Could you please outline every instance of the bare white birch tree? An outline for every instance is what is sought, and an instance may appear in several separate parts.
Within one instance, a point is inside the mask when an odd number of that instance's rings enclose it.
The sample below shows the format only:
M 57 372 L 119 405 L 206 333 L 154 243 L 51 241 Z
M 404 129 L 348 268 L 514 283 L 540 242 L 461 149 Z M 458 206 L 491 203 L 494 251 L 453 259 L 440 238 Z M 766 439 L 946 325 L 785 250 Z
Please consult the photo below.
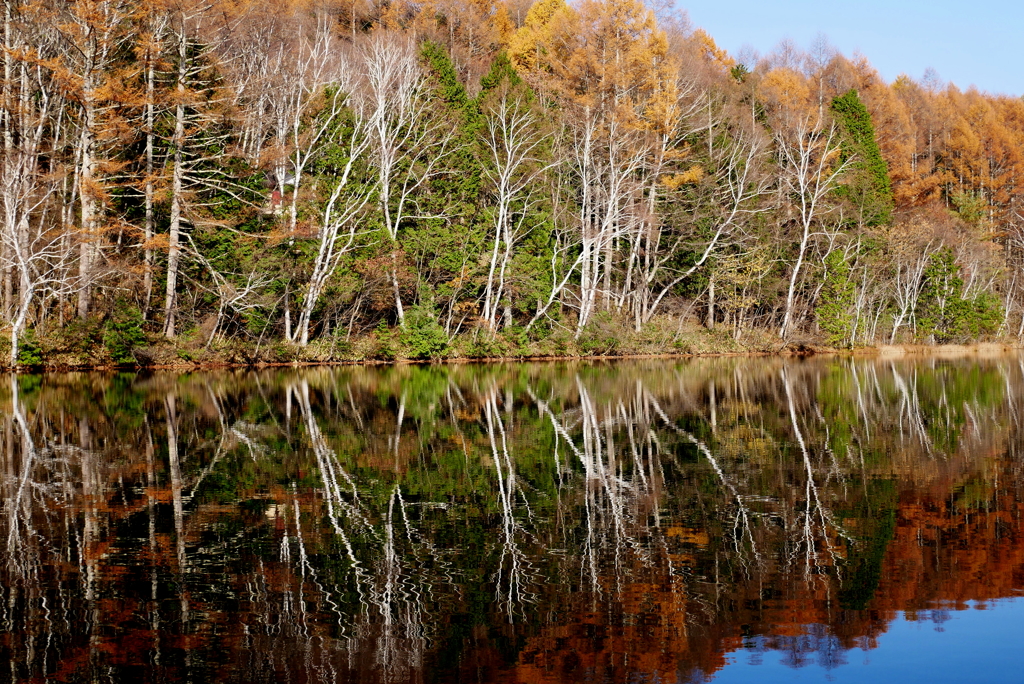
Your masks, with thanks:
M 55 112 L 63 103 L 54 93 L 45 70 L 41 65 L 23 62 L 17 67 L 19 92 L 9 113 L 17 130 L 0 161 L 0 205 L 3 221 L 0 231 L 0 268 L 15 275 L 17 283 L 17 296 L 9 315 L 11 348 L 9 362 L 12 367 L 17 365 L 20 338 L 25 328 L 32 309 L 41 295 L 73 292 L 77 283 L 69 277 L 68 269 L 72 261 L 72 248 L 63 229 L 53 227 L 54 217 L 45 211 L 56 186 L 46 175 L 40 161 L 45 152 L 44 143 Z M 79 287 L 86 287 L 88 282 L 78 282 Z
M 444 170 L 443 163 L 456 147 L 457 143 L 451 123 L 439 115 L 428 98 L 426 78 L 420 67 L 415 44 L 407 38 L 383 33 L 373 37 L 361 50 L 360 68 L 366 77 L 363 86 L 356 91 L 355 98 L 367 119 L 369 140 L 369 163 L 375 175 L 378 217 L 390 247 L 392 263 L 390 277 L 398 320 L 403 327 L 405 318 L 398 275 L 399 232 L 404 222 L 416 218 L 426 218 L 419 210 L 417 198 L 429 180 Z
M 166 165 L 170 167 L 170 195 L 167 260 L 163 334 L 170 340 L 176 336 L 177 303 L 179 270 L 183 251 L 183 231 L 196 224 L 202 207 L 193 198 L 200 191 L 212 191 L 228 195 L 244 203 L 253 204 L 246 196 L 247 190 L 230 178 L 226 168 L 218 163 L 228 155 L 225 149 L 231 132 L 225 127 L 221 110 L 229 98 L 211 68 L 218 65 L 217 50 L 234 28 L 232 19 L 227 26 L 213 23 L 223 19 L 213 11 L 213 5 L 206 2 L 176 5 L 168 23 L 167 34 L 171 42 L 173 71 L 169 78 L 173 86 L 173 123 L 171 135 L 164 141 L 168 151 Z
M 641 131 L 627 126 L 615 117 L 605 118 L 585 106 L 576 120 L 571 123 L 572 135 L 571 163 L 578 182 L 580 196 L 578 217 L 581 233 L 580 296 L 576 335 L 580 335 L 596 309 L 599 295 L 603 295 L 605 303 L 610 303 L 615 240 L 628 234 L 638 221 L 637 212 L 641 186 L 636 177 L 648 161 L 649 145 Z
M 352 247 L 356 237 L 357 219 L 370 201 L 370 188 L 366 183 L 354 182 L 354 176 L 360 164 L 364 163 L 370 140 L 367 134 L 367 118 L 359 103 L 355 103 L 347 132 L 343 132 L 332 126 L 332 135 L 323 139 L 335 137 L 329 141 L 344 150 L 344 161 L 325 182 L 330 193 L 322 213 L 317 250 L 311 275 L 304 294 L 301 312 L 295 330 L 295 339 L 302 347 L 308 344 L 311 321 L 314 311 L 341 259 Z M 326 116 L 335 119 L 344 98 L 342 93 L 348 89 L 346 83 L 337 83 Z M 338 73 L 350 73 L 346 68 Z
M 680 283 L 695 274 L 719 251 L 744 237 L 748 220 L 770 208 L 760 201 L 768 195 L 772 179 L 762 168 L 767 151 L 766 141 L 755 133 L 738 132 L 732 140 L 709 146 L 709 177 L 701 179 L 700 198 L 685 210 L 690 230 L 669 231 L 653 223 L 646 227 L 643 237 L 642 260 L 638 260 L 632 293 L 636 326 L 649 322 L 666 296 Z M 693 263 L 683 270 L 672 270 L 668 264 L 686 247 L 697 253 Z M 692 227 L 703 225 L 701 235 L 695 235 Z
M 493 186 L 494 198 L 494 225 L 481 318 L 493 331 L 498 328 L 499 309 L 505 293 L 508 271 L 516 245 L 532 227 L 527 221 L 530 210 L 536 203 L 534 192 L 536 182 L 546 169 L 538 155 L 543 139 L 537 129 L 538 116 L 522 95 L 504 87 L 491 107 L 485 112 L 486 130 L 483 136 L 483 145 L 487 155 L 483 173 Z
M 895 306 L 895 313 L 889 343 L 895 343 L 899 330 L 907 323 L 911 321 L 920 296 L 925 271 L 931 256 L 941 245 L 935 246 L 931 241 L 920 250 L 914 246 L 908 246 L 895 255 L 893 287 L 892 294 Z
M 813 231 L 823 216 L 831 212 L 833 208 L 827 202 L 827 196 L 836 186 L 853 159 L 840 161 L 838 131 L 834 123 L 828 125 L 819 119 L 813 123 L 808 117 L 799 121 L 791 133 L 780 132 L 777 138 L 777 150 L 782 178 L 782 187 L 796 208 L 798 233 L 797 254 L 789 279 L 783 319 L 779 334 L 783 339 L 787 336 L 793 323 L 793 313 L 799 276 L 812 240 L 818 234 Z

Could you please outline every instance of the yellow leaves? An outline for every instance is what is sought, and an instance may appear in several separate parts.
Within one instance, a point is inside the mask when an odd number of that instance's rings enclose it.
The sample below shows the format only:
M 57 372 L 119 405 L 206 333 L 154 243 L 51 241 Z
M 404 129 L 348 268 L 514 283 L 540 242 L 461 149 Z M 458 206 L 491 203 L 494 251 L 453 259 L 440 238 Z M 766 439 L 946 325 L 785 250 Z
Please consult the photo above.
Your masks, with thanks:
M 508 54 L 517 71 L 538 90 L 545 90 L 573 108 L 599 120 L 663 136 L 671 135 L 679 119 L 678 65 L 668 53 L 667 35 L 658 27 L 654 14 L 639 0 L 581 0 L 570 7 L 564 0 L 539 0 L 530 8 L 523 26 L 510 38 Z
M 680 173 L 662 175 L 658 181 L 671 192 L 685 185 L 699 183 L 706 175 L 704 168 L 699 164 L 691 164 L 686 170 Z M 664 152 L 663 161 L 667 163 L 683 161 L 690 156 L 692 150 L 688 144 L 683 146 L 669 149 Z
M 151 250 L 164 252 L 168 251 L 170 246 L 169 235 L 165 233 L 154 235 L 148 240 L 143 243 L 141 247 L 146 250 Z
M 896 93 L 909 91 L 917 87 L 906 73 L 901 73 L 893 82 L 891 87 Z
M 525 72 L 535 71 L 543 68 L 548 54 L 552 46 L 552 28 L 557 22 L 553 20 L 559 15 L 570 11 L 564 0 L 539 0 L 530 7 L 522 27 L 510 37 L 508 52 L 509 58 L 516 69 Z
M 666 78 L 655 84 L 654 92 L 650 96 L 643 114 L 646 124 L 646 128 L 661 135 L 670 135 L 678 123 L 680 115 L 680 94 L 678 84 L 672 78 Z M 674 64 L 668 68 L 668 74 L 675 70 Z
M 557 13 L 563 10 L 566 6 L 565 0 L 539 0 L 531 5 L 528 11 L 523 25 L 525 29 L 530 27 L 535 28 L 546 26 Z
M 493 24 L 495 29 L 498 34 L 500 43 L 504 47 L 508 47 L 512 38 L 516 31 L 514 23 L 511 17 L 506 3 L 500 2 L 497 6 L 493 18 Z
M 576 91 L 596 91 L 618 101 L 626 94 L 635 100 L 638 95 L 650 95 L 661 90 L 669 75 L 665 73 L 667 42 L 665 34 L 658 28 L 653 14 L 642 3 L 629 0 L 584 0 L 578 6 L 579 22 L 578 35 L 566 37 L 574 43 L 569 78 L 577 80 Z
M 464 265 L 460 272 L 452 279 L 444 283 L 445 285 L 457 290 L 465 285 L 471 278 L 470 268 Z M 476 307 L 476 303 L 472 302 L 472 307 Z
M 718 46 L 714 40 L 707 32 L 699 28 L 692 34 L 692 39 L 697 43 L 700 54 L 706 61 L 720 68 L 723 72 L 735 66 L 735 60 L 729 56 L 727 52 Z
M 664 159 L 666 162 L 673 161 L 680 161 L 689 157 L 692 151 L 692 150 L 689 144 L 684 143 L 682 146 L 675 148 L 670 148 L 664 152 Z
M 808 108 L 810 97 L 810 89 L 804 77 L 791 69 L 783 67 L 774 69 L 765 76 L 761 83 L 761 90 L 767 101 L 774 106 L 791 112 L 800 113 Z
M 491 0 L 470 0 L 470 4 L 479 12 L 484 15 L 489 16 L 495 8 Z
M 676 174 L 669 174 L 663 175 L 660 179 L 661 184 L 669 190 L 675 190 L 684 185 L 698 183 L 704 178 L 706 174 L 702 166 L 695 164 L 684 172 Z
M 397 31 L 401 29 L 403 17 L 399 7 L 393 4 L 389 4 L 381 9 L 375 28 L 385 31 Z
M 424 0 L 416 3 L 405 3 L 404 10 L 399 14 L 402 31 L 417 36 L 417 41 L 428 40 L 447 45 L 456 63 L 469 59 L 474 60 L 506 47 L 515 30 L 515 26 L 504 0 Z M 366 0 L 349 0 L 353 2 L 362 2 Z

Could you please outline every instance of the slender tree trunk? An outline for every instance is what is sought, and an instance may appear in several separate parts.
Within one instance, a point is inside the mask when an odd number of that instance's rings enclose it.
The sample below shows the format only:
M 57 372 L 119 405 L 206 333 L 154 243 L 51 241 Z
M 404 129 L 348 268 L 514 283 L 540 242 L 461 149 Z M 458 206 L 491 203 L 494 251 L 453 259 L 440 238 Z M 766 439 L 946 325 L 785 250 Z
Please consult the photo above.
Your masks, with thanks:
M 183 148 L 185 137 L 185 109 L 183 101 L 185 92 L 187 45 L 186 34 L 183 26 L 179 35 L 178 56 L 179 60 L 177 92 L 179 100 L 175 108 L 175 128 L 173 144 L 174 149 L 172 177 L 172 192 L 170 212 L 169 244 L 164 314 L 165 318 L 164 333 L 166 338 L 171 339 L 175 337 L 175 326 L 177 281 L 180 258 L 180 241 L 183 183 Z
M 712 273 L 709 280 L 708 304 L 707 328 L 710 330 L 715 328 L 715 278 L 714 273 Z
M 10 339 L 11 344 L 10 357 L 10 367 L 15 369 L 18 365 L 19 343 L 21 334 L 24 329 L 32 301 L 33 294 L 30 288 L 25 288 L 20 294 L 20 301 L 16 315 L 12 323 Z
M 148 317 L 153 291 L 153 250 L 148 246 L 154 234 L 154 187 L 153 176 L 155 168 L 154 163 L 155 87 L 155 73 L 154 56 L 151 49 L 147 54 L 146 75 L 146 164 L 145 199 L 144 239 L 146 246 L 144 250 L 144 295 L 143 318 Z
M 594 276 L 593 269 L 591 240 L 587 234 L 590 228 L 585 223 L 583 228 L 581 269 L 580 284 L 580 307 L 575 338 L 579 337 L 589 318 L 594 286 L 592 282 Z
M 498 217 L 496 222 L 494 239 L 489 262 L 488 273 L 484 294 L 483 317 L 486 324 L 492 329 L 496 328 L 497 293 L 495 291 L 495 277 L 498 266 L 498 259 L 504 224 L 507 205 L 505 194 L 502 187 L 499 193 Z
M 92 86 L 88 75 L 84 86 L 83 119 L 80 142 L 81 152 L 79 191 L 81 212 L 81 231 L 79 271 L 79 285 L 77 311 L 79 318 L 84 319 L 88 316 L 91 305 L 92 258 L 94 249 L 96 214 L 94 191 L 94 168 L 93 149 L 94 141 L 92 129 L 95 114 L 92 99 Z
M 11 87 L 13 72 L 13 56 L 11 50 L 15 47 L 12 43 L 12 2 L 4 2 L 5 11 L 4 18 L 4 48 L 4 80 L 2 86 L 2 107 L 0 107 L 0 117 L 3 127 L 3 139 L 4 151 L 9 153 L 13 146 L 13 135 L 11 118 L 12 112 L 11 104 L 13 100 L 11 92 Z
M 614 244 L 615 240 L 609 236 L 605 236 L 604 263 L 603 301 L 605 310 L 610 310 L 612 303 L 612 269 L 614 258 L 615 245 Z
M 182 177 L 182 155 L 179 143 L 183 140 L 184 132 L 182 108 L 179 104 L 178 108 L 175 138 L 176 138 L 172 176 L 172 194 L 170 210 L 169 243 L 164 315 L 165 319 L 164 332 L 166 338 L 170 339 L 175 337 L 176 291 L 180 256 L 181 207 L 182 201 L 181 195 L 183 186 Z
M 286 340 L 291 341 L 293 340 L 290 302 L 290 289 L 288 284 L 286 283 L 284 298 L 284 310 L 285 336 Z
M 4 55 L 4 77 L 2 85 L 2 106 L 0 106 L 0 116 L 3 128 L 3 147 L 5 159 L 10 160 L 13 149 L 12 96 L 13 57 L 11 51 L 14 46 L 12 42 L 12 3 L 8 2 L 3 4 L 5 9 L 4 20 Z M 13 285 L 12 270 L 10 266 L 5 266 L 3 270 L 3 310 L 5 316 L 12 311 L 13 303 Z M 4 264 L 10 264 L 9 247 L 5 244 L 3 248 L 3 260 Z
M 779 335 L 784 338 L 789 331 L 792 321 L 792 316 L 795 298 L 795 291 L 798 278 L 804 259 L 809 238 L 809 228 L 805 226 L 798 252 L 798 257 L 793 269 L 787 291 L 786 305 L 782 324 Z
M 400 328 L 405 326 L 405 312 L 402 302 L 399 282 L 397 274 L 398 264 L 397 255 L 397 251 L 392 251 L 392 272 L 391 270 L 393 292 L 395 297 L 396 313 Z

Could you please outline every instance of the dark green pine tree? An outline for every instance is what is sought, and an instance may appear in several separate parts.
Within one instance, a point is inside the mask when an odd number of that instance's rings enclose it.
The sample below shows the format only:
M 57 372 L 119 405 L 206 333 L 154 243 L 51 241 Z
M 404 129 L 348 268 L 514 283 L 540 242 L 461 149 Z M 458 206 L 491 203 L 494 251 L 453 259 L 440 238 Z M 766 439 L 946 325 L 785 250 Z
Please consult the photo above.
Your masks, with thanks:
M 982 291 L 975 294 L 971 300 L 961 297 L 964 286 L 953 250 L 948 247 L 944 247 L 931 256 L 924 272 L 921 292 L 916 308 L 917 328 L 919 335 L 939 343 L 964 342 L 979 339 L 996 334 L 1003 319 L 1003 309 L 1001 300 L 991 292 Z
M 871 226 L 883 225 L 891 222 L 894 203 L 892 188 L 887 165 L 879 149 L 870 115 L 854 89 L 832 101 L 831 108 L 842 133 L 841 155 L 843 161 L 852 160 L 851 171 L 840 192 L 858 207 L 863 225 Z
M 488 93 L 499 87 L 503 82 L 507 82 L 509 87 L 516 88 L 524 83 L 515 70 L 508 57 L 506 52 L 501 51 L 495 58 L 488 72 L 481 80 L 481 92 L 479 97 L 481 99 Z M 532 96 L 532 91 L 527 90 Z
M 480 189 L 481 172 L 473 151 L 473 146 L 483 126 L 483 119 L 478 102 L 470 97 L 460 80 L 446 48 L 436 42 L 428 41 L 423 44 L 421 52 L 432 81 L 433 94 L 438 104 L 454 121 L 458 138 L 458 152 L 452 158 L 448 165 L 452 171 L 443 176 L 444 192 L 449 199 L 474 204 Z
M 852 344 L 852 336 L 854 323 L 855 285 L 851 279 L 850 266 L 841 250 L 833 250 L 825 260 L 826 272 L 825 281 L 816 311 L 818 322 L 828 344 L 838 347 L 846 347 Z
M 445 46 L 427 40 L 421 47 L 421 60 L 427 74 L 434 115 L 445 120 L 445 131 L 453 136 L 451 151 L 445 158 L 442 172 L 433 177 L 417 199 L 417 205 L 422 215 L 405 233 L 402 246 L 410 261 L 417 264 L 419 306 L 429 309 L 428 313 L 411 311 L 412 321 L 428 319 L 435 315 L 443 318 L 446 307 L 467 295 L 466 271 L 476 263 L 466 255 L 478 254 L 483 247 L 484 234 L 480 226 L 480 198 L 483 174 L 476 150 L 477 140 L 485 124 L 477 101 L 468 95 Z

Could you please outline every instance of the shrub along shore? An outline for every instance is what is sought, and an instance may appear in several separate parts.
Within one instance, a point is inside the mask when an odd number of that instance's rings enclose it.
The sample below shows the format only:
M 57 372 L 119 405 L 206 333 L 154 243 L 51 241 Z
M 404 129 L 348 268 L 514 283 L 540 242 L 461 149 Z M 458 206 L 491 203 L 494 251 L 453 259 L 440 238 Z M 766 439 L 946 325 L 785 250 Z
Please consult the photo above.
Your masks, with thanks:
M 182 336 L 172 344 L 159 335 L 145 334 L 140 329 L 93 322 L 91 326 L 72 326 L 73 336 L 65 329 L 43 337 L 29 336 L 19 351 L 20 370 L 95 370 L 113 368 L 196 368 L 298 365 L 441 363 L 747 355 L 871 354 L 894 356 L 911 354 L 1002 353 L 1020 347 L 1018 340 L 1010 338 L 964 344 L 904 344 L 846 347 L 829 346 L 823 336 L 782 338 L 774 331 L 724 328 L 709 329 L 694 321 L 683 321 L 661 316 L 639 332 L 620 322 L 602 317 L 577 338 L 569 328 L 538 339 L 522 334 L 476 332 L 451 338 L 422 331 L 380 327 L 367 335 L 319 339 L 304 346 L 277 340 L 262 343 L 223 337 Z

